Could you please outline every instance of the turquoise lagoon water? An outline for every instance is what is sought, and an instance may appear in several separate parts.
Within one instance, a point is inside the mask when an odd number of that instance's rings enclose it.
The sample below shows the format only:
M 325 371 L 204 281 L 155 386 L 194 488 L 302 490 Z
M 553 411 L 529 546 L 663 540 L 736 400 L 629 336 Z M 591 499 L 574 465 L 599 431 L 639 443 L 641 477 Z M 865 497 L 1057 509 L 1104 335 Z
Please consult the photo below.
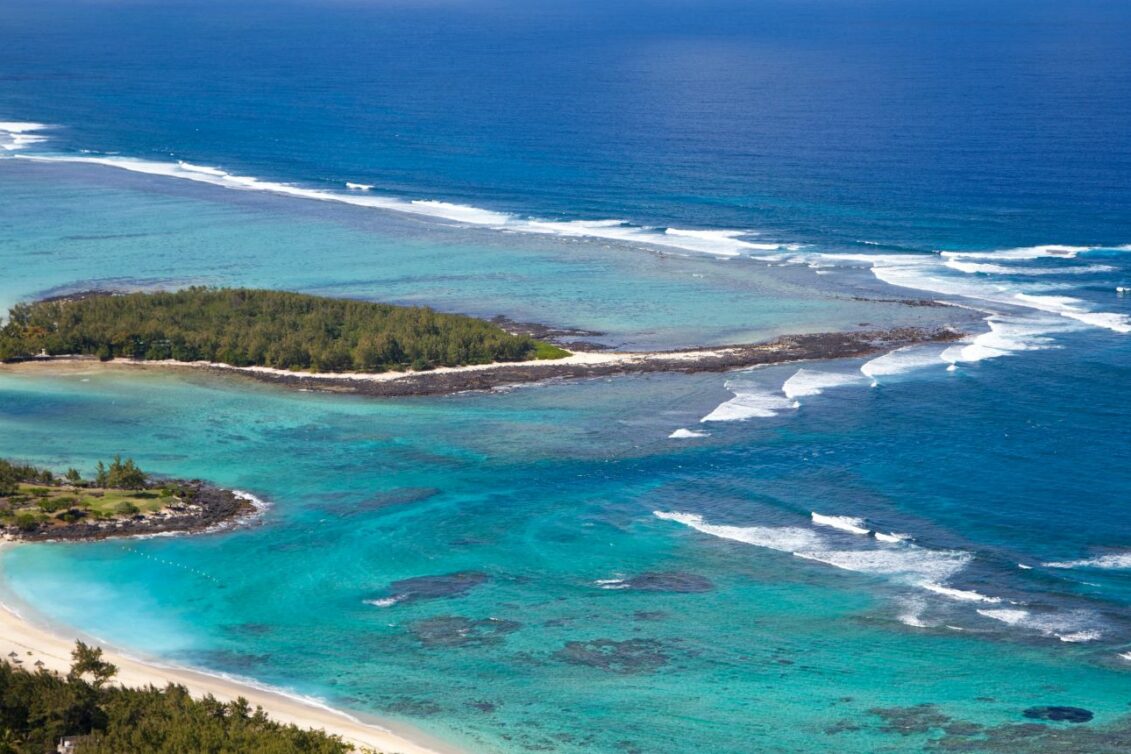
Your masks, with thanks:
M 62 469 L 125 453 L 159 474 L 199 477 L 254 493 L 270 505 L 255 526 L 194 537 L 26 546 L 4 551 L 4 600 L 47 620 L 141 654 L 280 686 L 354 712 L 412 725 L 474 752 L 1125 752 L 1131 691 L 1131 439 L 1126 406 L 1131 360 L 1131 226 L 1131 122 L 1126 7 L 1098 2 L 861 3 L 555 4 L 333 4 L 278 3 L 3 4 L 0 19 L 0 304 L 86 288 L 255 285 L 408 303 L 600 331 L 590 338 L 624 350 L 747 341 L 789 332 L 950 323 L 970 333 L 960 344 L 730 374 L 632 376 L 393 402 L 280 390 L 231 378 L 124 370 L 0 375 L 0 454 Z M 1023 710 L 1044 704 L 1084 707 L 1096 715 L 1087 725 L 1031 721 Z M 945 309 L 874 300 L 926 298 L 959 304 Z

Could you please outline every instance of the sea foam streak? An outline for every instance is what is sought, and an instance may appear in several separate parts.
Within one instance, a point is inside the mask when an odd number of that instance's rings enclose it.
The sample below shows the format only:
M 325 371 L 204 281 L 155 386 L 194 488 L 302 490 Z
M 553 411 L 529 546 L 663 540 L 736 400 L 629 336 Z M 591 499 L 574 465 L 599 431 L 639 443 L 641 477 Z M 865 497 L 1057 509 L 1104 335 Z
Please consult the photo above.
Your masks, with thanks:
M 701 515 L 689 513 L 654 511 L 653 515 L 659 519 L 677 522 L 709 535 L 774 550 L 791 553 L 796 550 L 821 546 L 824 542 L 819 535 L 808 529 L 797 527 L 765 527 L 755 526 L 747 527 L 707 524 Z
M 1131 246 L 1099 247 L 1039 246 L 994 252 L 944 252 L 940 255 L 842 255 L 847 260 L 870 263 L 872 272 L 877 279 L 892 285 L 970 299 L 1013 308 L 1019 307 L 1050 313 L 1094 327 L 1110 329 L 1122 333 L 1131 332 L 1131 319 L 1123 314 L 1092 311 L 1086 301 L 1070 297 L 1042 295 L 1057 286 L 1042 286 L 1029 282 L 1009 280 L 1005 273 L 990 279 L 976 276 L 985 269 L 963 267 L 963 260 L 974 259 L 1002 260 L 1035 259 L 1050 257 L 1073 259 L 1079 254 L 1106 249 L 1121 251 L 1131 250 Z M 967 274 L 959 277 L 947 272 L 949 266 Z M 824 255 L 834 260 L 838 255 Z M 1021 276 L 1018 272 L 1009 271 L 1013 275 Z
M 1096 617 L 1083 611 L 1076 611 L 1065 614 L 1037 614 L 1021 609 L 1001 608 L 1003 609 L 978 609 L 978 614 L 1010 626 L 1034 631 L 1048 637 L 1054 637 L 1063 642 L 1078 643 L 1098 640 L 1104 635 L 1098 626 Z
M 7 151 L 14 151 L 21 150 L 46 141 L 47 137 L 36 133 L 51 127 L 46 124 L 27 122 L 0 121 L 0 149 Z
M 890 577 L 909 585 L 920 587 L 926 584 L 938 585 L 955 575 L 965 567 L 973 557 L 970 553 L 954 550 L 933 550 L 909 544 L 865 549 L 847 550 L 826 549 L 827 541 L 813 530 L 797 527 L 743 527 L 708 524 L 700 514 L 654 511 L 656 518 L 678 522 L 705 534 L 790 553 L 800 558 L 823 563 L 843 570 Z
M 1131 552 L 1106 555 L 1072 561 L 1048 562 L 1041 564 L 1045 567 L 1063 569 L 1086 568 L 1117 570 L 1131 569 Z
M 910 586 L 922 587 L 926 584 L 937 584 L 954 576 L 966 566 L 972 558 L 971 554 L 960 551 L 934 550 L 913 545 L 897 548 L 846 550 L 822 550 L 800 551 L 793 553 L 798 557 L 823 563 L 841 569 L 860 573 L 890 577 Z
M 865 525 L 863 519 L 845 516 L 835 516 L 823 515 L 812 511 L 811 519 L 814 524 L 833 528 L 859 535 L 867 535 L 871 532 Z
M 370 194 L 370 184 L 349 183 L 345 192 L 305 187 L 233 174 L 218 168 L 183 162 L 166 162 L 115 156 L 41 154 L 17 156 L 29 160 L 101 165 L 144 174 L 199 182 L 230 189 L 262 191 L 293 197 L 417 215 L 509 232 L 607 240 L 724 257 L 776 250 L 797 250 L 799 245 L 749 241 L 754 232 L 742 230 L 707 230 L 645 227 L 614 219 L 561 221 L 533 219 L 471 206 L 431 200 L 409 200 Z

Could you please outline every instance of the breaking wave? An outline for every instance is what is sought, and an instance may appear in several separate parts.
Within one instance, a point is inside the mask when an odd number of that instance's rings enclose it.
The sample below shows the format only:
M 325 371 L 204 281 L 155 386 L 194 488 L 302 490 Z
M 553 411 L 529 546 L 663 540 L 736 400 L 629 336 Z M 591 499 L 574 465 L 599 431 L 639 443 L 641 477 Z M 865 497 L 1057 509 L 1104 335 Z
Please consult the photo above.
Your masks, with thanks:
M 1042 563 L 1044 567 L 1063 569 L 1085 568 L 1115 570 L 1131 569 L 1131 552 L 1125 552 L 1078 560 Z

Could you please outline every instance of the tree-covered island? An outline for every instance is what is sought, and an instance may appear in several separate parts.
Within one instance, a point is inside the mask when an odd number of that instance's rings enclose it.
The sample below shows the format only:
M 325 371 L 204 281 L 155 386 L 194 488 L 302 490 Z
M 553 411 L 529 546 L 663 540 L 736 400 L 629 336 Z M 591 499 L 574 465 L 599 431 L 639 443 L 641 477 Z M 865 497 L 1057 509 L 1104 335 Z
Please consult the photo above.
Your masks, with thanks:
M 130 459 L 115 457 L 109 465 L 99 462 L 95 473 L 86 479 L 73 467 L 60 477 L 49 470 L 0 459 L 0 534 L 15 539 L 87 539 L 178 531 L 193 531 L 208 528 L 232 518 L 254 512 L 254 506 L 248 497 L 198 481 L 153 480 Z
M 173 292 L 115 294 L 99 292 L 16 305 L 10 309 L 7 321 L 0 331 L 0 361 L 24 360 L 41 355 L 85 355 L 107 360 L 118 357 L 146 360 L 205 361 L 240 367 L 255 366 L 323 372 L 384 372 L 557 358 L 568 355 L 567 351 L 525 335 L 512 334 L 492 323 L 462 315 L 444 314 L 422 307 L 407 307 L 268 290 L 193 287 Z

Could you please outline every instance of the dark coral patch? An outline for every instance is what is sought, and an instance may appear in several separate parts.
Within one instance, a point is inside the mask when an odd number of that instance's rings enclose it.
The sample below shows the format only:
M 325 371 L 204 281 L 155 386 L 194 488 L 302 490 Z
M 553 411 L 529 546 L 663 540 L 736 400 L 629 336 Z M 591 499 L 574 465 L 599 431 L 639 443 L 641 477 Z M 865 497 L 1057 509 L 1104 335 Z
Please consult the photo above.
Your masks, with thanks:
M 1026 709 L 1023 713 L 1024 717 L 1032 719 L 1078 723 L 1083 723 L 1091 721 L 1095 715 L 1091 711 L 1082 708 L 1066 706 L 1039 706 Z
M 616 641 L 608 639 L 597 639 L 590 641 L 577 641 L 567 643 L 564 648 L 557 653 L 558 658 L 570 663 L 588 666 L 616 673 L 629 674 L 651 672 L 667 664 L 669 659 L 660 642 L 647 639 L 632 639 L 624 641 Z
M 506 635 L 519 629 L 522 625 L 515 621 L 491 618 L 478 620 L 460 616 L 441 616 L 413 622 L 408 629 L 422 645 L 428 647 L 456 647 L 483 646 L 501 643 Z
M 883 719 L 885 724 L 881 728 L 882 732 L 907 736 L 928 733 L 935 729 L 939 729 L 951 722 L 951 718 L 941 713 L 934 704 L 920 704 L 906 707 L 876 708 L 869 709 L 868 712 Z
M 417 577 L 396 581 L 391 583 L 383 598 L 398 603 L 408 603 L 425 600 L 463 596 L 474 588 L 486 582 L 489 577 L 484 573 L 472 571 L 465 571 L 447 574 Z

